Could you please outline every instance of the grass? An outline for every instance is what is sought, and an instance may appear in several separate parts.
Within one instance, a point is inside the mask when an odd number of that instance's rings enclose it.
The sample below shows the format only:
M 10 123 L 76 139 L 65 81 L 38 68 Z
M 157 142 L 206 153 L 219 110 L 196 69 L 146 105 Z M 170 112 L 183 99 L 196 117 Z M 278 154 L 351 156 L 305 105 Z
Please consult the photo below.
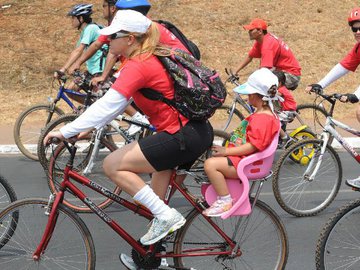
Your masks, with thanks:
M 304 93 L 305 86 L 318 81 L 351 49 L 355 42 L 352 34 L 347 25 L 347 17 L 350 10 L 357 5 L 357 1 L 307 0 L 303 1 L 287 0 L 257 0 L 251 1 L 233 0 L 150 0 L 153 6 L 149 15 L 153 19 L 162 19 L 171 21 L 200 47 L 203 61 L 209 66 L 219 71 L 222 78 L 226 80 L 225 67 L 235 68 L 247 53 L 252 44 L 242 26 L 255 17 L 264 18 L 269 24 L 269 31 L 284 39 L 298 59 L 302 67 L 302 78 L 300 86 L 294 93 L 298 103 L 313 102 L 313 97 Z M 56 89 L 52 85 L 52 72 L 62 65 L 73 48 L 79 33 L 70 27 L 70 23 L 65 15 L 72 5 L 81 2 L 70 0 L 0 0 L 0 56 L 0 100 L 1 104 L 0 115 L 0 124 L 10 124 L 15 122 L 17 116 L 25 107 L 38 103 L 46 102 L 48 96 L 54 97 Z M 353 92 L 359 83 L 356 72 L 340 79 L 329 88 L 328 92 Z M 350 105 L 338 106 L 337 117 L 353 117 L 355 108 Z M 103 24 L 101 1 L 89 0 L 95 7 L 95 21 Z M 259 61 L 255 60 L 241 72 L 241 81 L 245 81 L 249 74 L 258 67 Z M 5 4 L 11 7 L 2 8 Z

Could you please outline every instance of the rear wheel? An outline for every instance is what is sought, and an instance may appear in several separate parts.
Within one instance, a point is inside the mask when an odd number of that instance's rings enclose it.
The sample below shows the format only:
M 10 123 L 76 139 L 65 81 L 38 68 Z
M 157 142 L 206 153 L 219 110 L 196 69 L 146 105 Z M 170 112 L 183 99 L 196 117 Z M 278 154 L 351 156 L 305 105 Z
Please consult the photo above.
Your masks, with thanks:
M 48 269 L 55 270 L 74 269 L 95 270 L 95 250 L 92 238 L 89 231 L 83 221 L 74 213 L 66 207 L 60 204 L 58 208 L 58 215 L 56 221 L 56 225 L 46 249 L 40 256 L 40 260 L 34 260 L 33 254 L 41 240 L 47 224 L 49 217 L 46 213 L 48 202 L 41 199 L 23 199 L 15 202 L 11 204 L 0 213 L 0 224 L 9 219 L 16 223 L 16 230 L 4 237 L 8 237 L 8 242 L 0 248 L 0 264 L 2 270 L 27 269 L 47 270 Z M 12 219 L 15 215 L 19 219 Z
M 27 157 L 33 160 L 38 160 L 36 145 L 38 141 L 42 131 L 47 124 L 52 120 L 59 117 L 61 115 L 65 113 L 62 110 L 55 106 L 53 114 L 50 117 L 52 104 L 38 104 L 27 109 L 20 114 L 15 123 L 14 128 L 14 139 L 17 146 L 22 153 Z
M 277 214 L 268 206 L 264 203 L 258 200 L 249 216 L 234 216 L 224 220 L 220 218 L 214 218 L 210 219 L 230 238 L 233 239 L 234 243 L 239 243 L 239 249 L 234 256 L 229 255 L 219 255 L 184 257 L 174 257 L 175 266 L 181 269 L 241 269 L 285 269 L 288 255 L 288 243 L 287 234 L 285 228 Z M 174 255 L 193 255 L 204 252 L 225 252 L 230 250 L 230 246 L 219 234 L 204 217 L 201 213 L 194 209 L 186 218 L 186 224 L 177 232 L 174 247 Z

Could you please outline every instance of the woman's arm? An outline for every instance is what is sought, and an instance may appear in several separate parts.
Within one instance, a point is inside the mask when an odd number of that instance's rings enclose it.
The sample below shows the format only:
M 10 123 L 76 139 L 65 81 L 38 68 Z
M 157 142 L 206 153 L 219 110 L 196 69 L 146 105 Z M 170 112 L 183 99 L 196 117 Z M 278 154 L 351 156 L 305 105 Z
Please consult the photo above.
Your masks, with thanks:
M 59 129 L 64 138 L 69 138 L 74 136 L 81 132 L 86 131 L 93 128 L 97 129 L 103 126 L 112 120 L 118 115 L 122 113 L 127 106 L 128 102 L 127 98 L 115 90 L 111 88 L 103 97 L 98 100 L 93 104 L 82 114 L 76 119 L 72 122 Z
M 340 64 L 336 64 L 325 77 L 317 83 L 323 88 L 325 88 L 333 82 L 335 81 L 349 72 L 349 70 L 345 68 Z

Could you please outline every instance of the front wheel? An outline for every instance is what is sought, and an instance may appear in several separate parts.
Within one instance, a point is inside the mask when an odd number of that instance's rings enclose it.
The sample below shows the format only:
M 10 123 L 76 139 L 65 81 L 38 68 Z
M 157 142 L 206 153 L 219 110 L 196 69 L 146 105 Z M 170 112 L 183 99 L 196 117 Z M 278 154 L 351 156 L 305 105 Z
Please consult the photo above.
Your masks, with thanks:
M 226 105 L 223 105 L 215 111 L 215 113 L 210 119 L 210 121 L 214 129 L 221 130 L 229 132 L 233 131 L 240 123 L 245 117 L 244 116 L 239 110 L 235 108 L 233 112 L 231 107 Z
M 43 129 L 50 121 L 65 113 L 56 106 L 52 112 L 52 104 L 38 104 L 27 109 L 20 114 L 15 123 L 14 128 L 14 139 L 17 146 L 22 153 L 27 157 L 33 160 L 38 160 L 36 145 Z
M 1 270 L 27 269 L 48 270 L 46 269 L 57 270 L 72 269 L 95 270 L 95 250 L 92 238 L 89 231 L 83 221 L 73 212 L 63 205 L 59 205 L 56 225 L 49 242 L 45 250 L 41 255 L 39 260 L 34 260 L 33 255 L 42 238 L 47 223 L 49 218 L 46 214 L 48 201 L 40 199 L 23 199 L 15 202 L 11 204 L 0 213 L 0 224 L 16 215 L 19 220 L 12 220 L 17 224 L 16 229 L 11 235 L 7 235 L 8 241 L 5 245 L 0 248 L 0 260 Z
M 360 200 L 358 199 L 340 208 L 329 220 L 323 228 L 318 239 L 316 250 L 316 270 L 347 269 L 360 269 L 360 245 L 359 247 L 360 240 L 359 221 L 360 211 Z
M 277 201 L 282 208 L 291 215 L 302 217 L 303 216 L 313 216 L 319 213 L 329 206 L 336 196 L 340 188 L 342 177 L 342 168 L 340 159 L 337 153 L 331 146 L 327 145 L 323 154 L 321 151 L 323 144 L 323 140 L 309 139 L 297 142 L 286 150 L 280 157 L 275 166 L 272 184 L 274 194 Z
M 258 200 L 252 210 L 251 214 L 247 216 L 235 216 L 224 220 L 220 218 L 213 218 L 212 221 L 229 237 L 236 243 L 239 243 L 239 251 L 235 252 L 234 257 L 230 254 L 225 255 L 197 256 L 185 256 L 188 255 L 193 255 L 205 252 L 225 252 L 230 250 L 230 246 L 219 234 L 210 223 L 206 220 L 202 214 L 195 209 L 186 217 L 186 223 L 178 232 L 176 236 L 174 250 L 174 255 L 186 255 L 183 257 L 174 257 L 175 266 L 181 269 L 261 269 L 277 270 L 285 269 L 288 255 L 288 241 L 286 232 L 283 224 L 275 212 L 266 204 Z
M 95 149 L 93 140 L 86 139 L 77 141 L 78 148 L 74 159 L 73 170 L 86 177 L 94 183 L 98 184 L 119 195 L 122 190 L 113 183 L 104 173 L 102 167 L 103 161 L 106 156 L 117 149 L 116 146 L 111 143 L 104 138 L 101 138 L 100 143 L 100 149 Z M 63 178 L 63 173 L 70 156 L 70 155 L 64 144 L 62 143 L 55 148 L 54 153 L 50 160 L 48 172 L 49 173 L 48 182 L 49 187 L 52 193 L 58 193 L 59 189 L 59 185 Z M 110 205 L 113 201 L 91 189 L 74 181 L 71 182 L 81 190 L 99 207 L 103 209 Z M 86 205 L 71 192 L 66 192 L 63 203 L 76 212 L 91 212 L 90 208 Z

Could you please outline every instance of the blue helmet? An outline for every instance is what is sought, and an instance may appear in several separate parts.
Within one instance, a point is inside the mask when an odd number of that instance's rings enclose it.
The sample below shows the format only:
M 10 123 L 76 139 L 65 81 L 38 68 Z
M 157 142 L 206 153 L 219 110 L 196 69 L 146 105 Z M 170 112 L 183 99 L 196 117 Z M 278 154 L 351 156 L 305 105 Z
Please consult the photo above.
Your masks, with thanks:
M 83 16 L 88 16 L 92 14 L 93 13 L 92 8 L 93 5 L 91 4 L 77 4 L 69 11 L 67 15 L 70 16 L 76 16 L 74 17 Z
M 118 0 L 115 5 L 117 9 L 129 9 L 138 11 L 144 14 L 145 16 L 151 7 L 151 4 L 146 0 Z

